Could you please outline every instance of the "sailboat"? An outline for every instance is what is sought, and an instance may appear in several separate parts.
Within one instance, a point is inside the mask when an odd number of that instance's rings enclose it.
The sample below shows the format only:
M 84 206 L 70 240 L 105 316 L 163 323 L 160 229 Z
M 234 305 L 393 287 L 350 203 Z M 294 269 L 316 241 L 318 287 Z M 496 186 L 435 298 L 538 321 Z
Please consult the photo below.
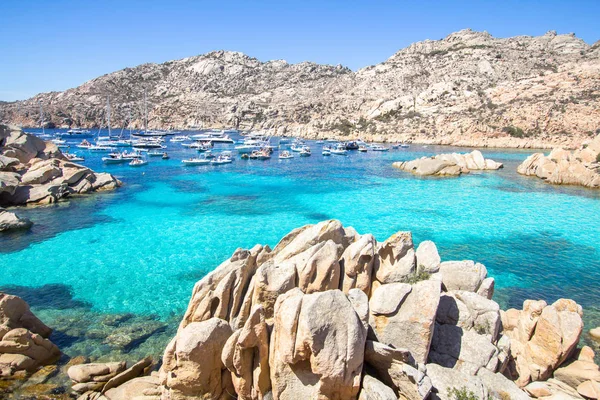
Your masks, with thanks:
M 144 132 L 133 133 L 133 137 L 148 137 L 153 138 L 162 137 L 166 136 L 170 134 L 169 132 L 154 130 L 148 131 L 148 120 L 147 97 L 147 89 L 144 89 Z
M 88 147 L 88 150 L 94 152 L 100 152 L 111 151 L 112 149 L 108 144 L 104 138 L 104 140 L 100 138 L 100 134 L 102 126 L 100 126 L 98 132 L 98 136 L 96 142 L 96 144 Z M 107 101 L 107 114 L 108 134 L 109 134 L 108 138 L 110 138 L 111 131 L 110 116 L 110 96 L 108 96 Z

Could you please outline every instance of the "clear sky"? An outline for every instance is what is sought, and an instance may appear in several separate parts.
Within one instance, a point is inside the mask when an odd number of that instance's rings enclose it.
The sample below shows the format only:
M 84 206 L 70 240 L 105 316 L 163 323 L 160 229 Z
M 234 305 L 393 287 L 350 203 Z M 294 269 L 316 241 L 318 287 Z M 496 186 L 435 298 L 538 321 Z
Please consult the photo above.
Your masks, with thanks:
M 573 32 L 590 44 L 600 39 L 600 0 L 560 1 L 556 0 L 448 1 L 335 1 L 317 0 L 287 1 L 163 0 L 123 1 L 103 0 L 0 0 L 0 100 L 25 99 L 39 92 L 71 88 L 102 74 L 148 62 L 162 62 L 222 49 L 240 51 L 264 61 L 272 59 L 284 59 L 290 62 L 311 61 L 330 64 L 341 64 L 356 69 L 383 61 L 400 49 L 416 41 L 442 38 L 452 32 L 465 28 L 486 30 L 496 37 L 506 37 L 518 35 L 540 35 L 549 30 L 565 33 Z

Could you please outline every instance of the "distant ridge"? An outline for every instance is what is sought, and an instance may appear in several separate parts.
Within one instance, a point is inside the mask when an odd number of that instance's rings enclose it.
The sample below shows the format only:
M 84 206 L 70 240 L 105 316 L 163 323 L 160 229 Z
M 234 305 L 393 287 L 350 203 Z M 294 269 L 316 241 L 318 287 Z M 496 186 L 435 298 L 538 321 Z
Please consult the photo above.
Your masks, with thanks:
M 263 62 L 239 52 L 219 51 L 158 64 L 145 64 L 104 75 L 64 92 L 42 93 L 22 102 L 0 103 L 0 121 L 39 126 L 39 102 L 44 103 L 45 119 L 58 126 L 99 126 L 105 119 L 105 96 L 111 94 L 113 122 L 122 125 L 130 114 L 133 126 L 141 126 L 141 107 L 144 88 L 149 92 L 149 125 L 156 128 L 217 127 L 237 127 L 241 129 L 275 129 L 280 133 L 314 138 L 319 137 L 361 138 L 382 141 L 411 141 L 472 146 L 529 147 L 578 146 L 600 133 L 600 41 L 591 46 L 572 34 L 559 35 L 552 31 L 537 37 L 525 36 L 494 38 L 488 33 L 466 29 L 451 34 L 443 39 L 418 42 L 400 50 L 384 62 L 354 72 L 343 66 L 322 65 L 310 62 L 290 64 L 283 60 Z

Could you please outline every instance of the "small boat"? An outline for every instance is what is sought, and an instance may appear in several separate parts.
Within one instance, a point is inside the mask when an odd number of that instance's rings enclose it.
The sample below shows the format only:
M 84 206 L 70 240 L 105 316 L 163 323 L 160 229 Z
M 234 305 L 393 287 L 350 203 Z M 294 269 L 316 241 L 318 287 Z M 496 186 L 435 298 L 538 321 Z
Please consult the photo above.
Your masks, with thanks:
M 84 157 L 78 156 L 78 155 L 74 153 L 69 153 L 67 152 L 62 154 L 70 161 L 75 162 L 81 161 L 85 161 Z
M 210 163 L 211 161 L 205 158 L 195 157 L 191 157 L 191 158 L 183 160 L 182 159 L 182 163 L 186 166 L 195 166 L 206 165 Z
M 76 146 L 79 148 L 87 149 L 92 146 L 92 144 L 88 141 L 84 139 L 81 143 Z
M 315 143 L 320 144 L 324 144 L 324 141 L 323 140 L 319 140 Z
M 55 139 L 51 140 L 51 142 L 57 145 L 62 145 L 66 144 L 66 140 L 58 139 Z
M 302 152 L 302 151 L 306 146 L 302 144 L 295 144 L 291 146 L 291 150 L 295 152 Z
M 349 141 L 345 143 L 345 149 L 348 150 L 358 150 L 359 146 L 358 142 L 356 141 Z
M 87 150 L 94 152 L 103 152 L 110 151 L 114 150 L 111 147 L 102 145 L 92 145 L 88 147 Z
M 122 154 L 114 155 L 112 154 L 107 157 L 102 157 L 102 161 L 107 164 L 119 164 L 133 161 L 134 159 L 129 158 L 125 157 L 124 158 Z
M 283 151 L 279 154 L 278 158 L 281 159 L 289 159 L 294 158 L 293 154 L 288 151 Z
M 153 157 L 159 157 L 164 155 L 166 153 L 155 150 L 153 150 L 148 152 L 148 156 Z
M 310 148 L 305 146 L 300 152 L 300 157 L 306 157 L 311 156 L 311 152 Z
M 169 154 L 165 152 L 163 153 L 161 158 L 164 160 L 167 160 L 171 157 L 168 155 Z
M 372 151 L 377 151 L 382 152 L 389 151 L 389 148 L 379 145 L 372 145 L 371 148 Z
M 233 162 L 233 160 L 231 156 L 231 152 L 223 152 L 210 162 L 214 165 L 228 164 Z
M 170 142 L 182 142 L 191 140 L 189 136 L 183 135 L 176 135 L 170 139 Z
M 140 158 L 134 158 L 129 164 L 129 166 L 135 167 L 139 167 L 144 166 L 148 164 L 148 161 L 144 160 Z
M 360 145 L 358 149 L 359 152 L 367 152 L 368 150 L 367 146 L 365 145 Z
M 330 149 L 330 153 L 334 155 L 347 155 L 347 153 L 346 146 L 342 144 L 339 144 Z
M 56 136 L 62 137 L 66 137 L 89 138 L 93 137 L 93 133 L 88 130 L 79 128 L 72 128 L 74 129 L 70 129 L 65 132 L 58 132 L 57 131 Z
M 322 151 L 322 155 L 325 156 L 331 156 L 331 152 L 330 148 L 324 148 Z

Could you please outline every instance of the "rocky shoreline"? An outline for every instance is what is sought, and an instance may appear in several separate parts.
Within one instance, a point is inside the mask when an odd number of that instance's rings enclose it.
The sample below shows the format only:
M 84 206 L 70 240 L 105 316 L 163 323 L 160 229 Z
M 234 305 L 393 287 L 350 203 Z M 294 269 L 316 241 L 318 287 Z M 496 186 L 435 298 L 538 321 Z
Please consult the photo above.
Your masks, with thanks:
M 33 135 L 24 133 L 22 129 L 14 126 L 0 125 L 0 207 L 31 205 L 42 205 L 54 203 L 66 197 L 85 194 L 98 191 L 113 190 L 122 184 L 119 180 L 107 173 L 97 173 L 84 166 L 69 161 L 53 143 L 41 139 Z M 20 220 L 14 213 L 0 208 L 0 231 L 4 230 L 25 228 L 32 225 L 26 220 Z
M 274 248 L 258 245 L 249 250 L 240 249 L 195 285 L 189 305 L 176 334 L 166 348 L 159 371 L 152 372 L 151 361 L 146 359 L 127 367 L 122 363 L 70 365 L 67 373 L 81 399 L 142 400 L 224 399 L 233 396 L 242 399 L 286 399 L 309 398 L 334 399 L 517 399 L 597 399 L 600 369 L 594 362 L 594 352 L 590 347 L 577 348 L 583 329 L 582 308 L 572 300 L 561 299 L 550 305 L 541 300 L 525 300 L 522 309 L 501 310 L 493 298 L 494 282 L 483 265 L 473 261 L 442 261 L 433 242 L 425 241 L 415 248 L 410 232 L 399 232 L 380 244 L 369 234 L 361 235 L 334 219 L 292 230 Z M 0 307 L 0 326 L 5 326 L 0 343 L 0 363 L 5 359 L 7 346 L 28 318 L 14 317 L 11 307 Z M 6 361 L 1 369 L 5 379 L 23 369 L 33 373 L 36 368 L 22 368 Z M 2 297 L 22 305 L 11 296 Z
M 547 157 L 542 153 L 536 153 L 528 157 L 518 168 L 518 173 L 527 176 L 535 176 L 551 184 L 558 184 L 577 185 L 592 188 L 600 188 L 600 135 L 585 147 L 572 152 L 559 148 L 555 148 Z

